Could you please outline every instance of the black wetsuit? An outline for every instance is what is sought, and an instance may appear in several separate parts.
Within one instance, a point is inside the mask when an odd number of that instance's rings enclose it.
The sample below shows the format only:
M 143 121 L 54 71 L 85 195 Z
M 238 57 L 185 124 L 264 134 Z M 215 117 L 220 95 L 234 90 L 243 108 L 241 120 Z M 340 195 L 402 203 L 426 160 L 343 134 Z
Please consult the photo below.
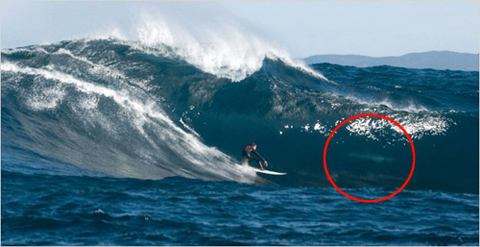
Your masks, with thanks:
M 245 147 L 242 153 L 242 164 L 248 164 L 250 161 L 255 160 L 258 162 L 265 161 L 263 162 L 267 161 L 255 151 L 251 145 Z

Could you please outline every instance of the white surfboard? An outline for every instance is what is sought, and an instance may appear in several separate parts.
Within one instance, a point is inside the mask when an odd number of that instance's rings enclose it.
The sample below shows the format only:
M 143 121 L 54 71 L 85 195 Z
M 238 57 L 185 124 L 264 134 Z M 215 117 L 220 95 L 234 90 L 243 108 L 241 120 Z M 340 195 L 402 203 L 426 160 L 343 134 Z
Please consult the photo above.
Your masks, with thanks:
M 272 175 L 285 175 L 288 173 L 283 173 L 267 170 L 263 170 L 255 168 L 252 167 L 256 172 L 261 173 Z
M 276 172 L 274 171 L 267 170 L 263 170 L 247 165 L 243 165 L 237 164 L 237 165 L 241 170 L 246 171 L 256 172 L 265 174 L 274 175 L 286 175 L 287 173 Z

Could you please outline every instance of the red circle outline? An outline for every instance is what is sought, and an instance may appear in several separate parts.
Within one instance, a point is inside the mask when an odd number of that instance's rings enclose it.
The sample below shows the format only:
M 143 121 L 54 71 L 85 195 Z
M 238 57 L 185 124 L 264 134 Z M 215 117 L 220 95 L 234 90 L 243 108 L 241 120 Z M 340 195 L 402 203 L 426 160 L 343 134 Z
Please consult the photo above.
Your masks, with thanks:
M 339 192 L 346 197 L 352 200 L 365 203 L 375 203 L 387 200 L 393 197 L 403 190 L 410 180 L 413 174 L 415 167 L 415 150 L 413 142 L 406 130 L 397 122 L 390 118 L 379 114 L 367 113 L 363 114 L 356 115 L 347 119 L 342 122 L 332 131 L 327 140 L 325 145 L 323 159 L 325 172 L 330 182 L 335 188 Z M 335 184 L 328 171 L 326 159 L 327 149 L 330 141 L 333 136 L 339 128 L 348 122 L 361 117 L 374 117 L 381 118 L 387 120 L 391 122 L 401 129 L 406 136 L 411 146 L 413 158 L 412 167 L 410 173 L 408 177 L 402 186 L 397 190 L 391 194 L 385 197 L 377 199 L 370 200 L 357 198 L 348 194 L 343 191 Z

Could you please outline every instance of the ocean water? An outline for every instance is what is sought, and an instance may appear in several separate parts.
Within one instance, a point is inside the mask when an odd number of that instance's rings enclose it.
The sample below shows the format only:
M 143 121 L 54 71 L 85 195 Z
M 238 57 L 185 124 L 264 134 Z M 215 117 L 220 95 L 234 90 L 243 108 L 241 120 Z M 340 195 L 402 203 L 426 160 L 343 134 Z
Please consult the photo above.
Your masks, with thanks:
M 229 181 L 216 182 L 175 177 L 161 180 L 145 180 L 96 176 L 62 174 L 52 175 L 42 171 L 2 171 L 2 245 L 478 245 L 479 198 L 477 194 L 451 193 L 423 190 L 415 191 L 407 190 L 385 202 L 372 204 L 355 202 L 340 195 L 335 189 L 317 187 L 243 184 Z M 387 191 L 377 188 L 347 189 L 347 193 L 360 193 L 365 196 L 376 196 Z
M 362 68 L 324 64 L 304 65 L 276 52 L 260 53 L 251 60 L 224 60 L 224 53 L 218 54 L 219 65 L 192 58 L 194 54 L 171 46 L 114 39 L 81 39 L 49 44 L 2 50 L 2 162 L 2 236 L 1 245 L 479 245 L 479 72 L 398 68 L 386 66 Z M 405 189 L 389 200 L 378 203 L 361 203 L 348 199 L 334 189 L 326 175 L 322 158 L 326 141 L 333 129 L 345 119 L 363 113 L 382 114 L 399 123 L 413 140 L 415 154 L 414 172 Z M 365 199 L 375 199 L 387 196 L 404 184 L 413 167 L 413 151 L 405 134 L 393 124 L 380 118 L 366 117 L 347 122 L 331 139 L 326 157 L 332 181 L 350 195 Z M 259 151 L 269 162 L 269 169 L 288 173 L 284 176 L 259 175 L 247 168 L 237 166 L 243 147 L 253 141 L 257 142 Z M 207 46 L 208 55 L 216 56 Z

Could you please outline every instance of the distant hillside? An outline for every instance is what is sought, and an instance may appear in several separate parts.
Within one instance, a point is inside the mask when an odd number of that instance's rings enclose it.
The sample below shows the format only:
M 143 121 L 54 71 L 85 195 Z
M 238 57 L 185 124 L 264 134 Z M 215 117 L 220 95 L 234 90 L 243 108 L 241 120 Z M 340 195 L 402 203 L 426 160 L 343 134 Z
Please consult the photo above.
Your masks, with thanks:
M 386 65 L 398 67 L 413 68 L 420 68 L 418 69 L 429 68 L 443 70 L 447 69 L 452 70 L 475 71 L 479 71 L 479 54 L 460 53 L 445 51 L 430 51 L 432 52 L 416 53 L 412 53 L 401 56 L 381 57 L 373 57 L 354 55 L 318 55 L 305 58 L 304 61 L 309 64 L 320 63 L 328 63 L 360 67 L 369 67 L 373 66 Z

